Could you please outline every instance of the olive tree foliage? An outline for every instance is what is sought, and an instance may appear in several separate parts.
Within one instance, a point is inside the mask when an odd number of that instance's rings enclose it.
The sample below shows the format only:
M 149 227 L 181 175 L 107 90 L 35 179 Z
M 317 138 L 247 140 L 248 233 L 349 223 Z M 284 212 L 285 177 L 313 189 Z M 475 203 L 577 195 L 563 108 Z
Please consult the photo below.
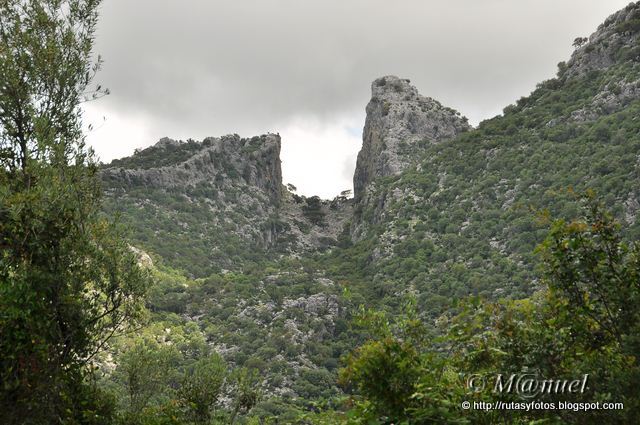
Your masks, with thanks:
M 195 422 L 199 424 L 207 423 L 211 420 L 212 412 L 218 403 L 224 385 L 227 377 L 227 368 L 222 357 L 216 353 L 206 356 L 196 361 L 187 371 L 183 380 L 179 393 L 182 404 L 186 406 Z
M 21 170 L 23 183 L 28 186 L 33 173 L 29 172 L 30 162 L 52 164 L 67 163 L 75 159 L 87 163 L 86 151 L 82 142 L 81 112 L 77 105 L 88 95 L 95 98 L 108 92 L 99 86 L 94 90 L 89 89 L 89 85 L 100 66 L 100 59 L 92 61 L 93 36 L 98 17 L 97 12 L 100 0 L 0 0 L 0 7 L 0 119 L 0 164 L 15 177 Z
M 118 371 L 123 374 L 127 389 L 129 402 L 129 410 L 134 413 L 139 413 L 147 406 L 153 397 L 159 394 L 169 386 L 169 382 L 172 372 L 172 366 L 179 357 L 179 352 L 172 346 L 160 344 L 153 340 L 140 339 L 119 358 Z
M 573 45 L 573 47 L 577 49 L 581 47 L 586 44 L 589 40 L 588 38 L 584 37 L 578 37 L 576 38 L 575 38 L 572 45 Z
M 567 302 L 563 309 L 573 320 L 574 327 L 582 329 L 581 334 L 589 337 L 589 344 L 594 347 L 613 342 L 622 346 L 627 342 L 626 336 L 636 334 L 640 317 L 640 242 L 634 241 L 630 244 L 622 239 L 621 226 L 590 191 L 583 199 L 583 218 L 567 222 L 559 219 L 553 225 L 547 239 L 540 249 L 544 259 L 546 281 L 551 290 L 560 295 Z
M 93 61 L 92 47 L 100 0 L 0 0 L 0 383 L 0 423 L 56 423 L 82 419 L 81 423 L 100 422 L 101 407 L 86 386 L 87 371 L 92 358 L 114 334 L 120 332 L 139 315 L 148 280 L 116 225 L 100 215 L 101 191 L 97 165 L 92 152 L 84 143 L 80 105 L 83 100 L 107 94 L 99 87 L 89 86 L 100 65 L 100 60 Z
M 233 372 L 236 389 L 233 404 L 233 408 L 229 422 L 233 425 L 239 413 L 248 413 L 257 403 L 261 395 L 259 384 L 260 377 L 256 369 L 241 368 Z

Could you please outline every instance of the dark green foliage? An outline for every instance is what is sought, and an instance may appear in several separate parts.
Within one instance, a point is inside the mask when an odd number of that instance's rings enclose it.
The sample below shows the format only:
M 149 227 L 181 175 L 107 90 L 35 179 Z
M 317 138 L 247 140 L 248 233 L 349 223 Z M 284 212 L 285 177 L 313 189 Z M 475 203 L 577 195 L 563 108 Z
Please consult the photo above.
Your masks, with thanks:
M 273 399 L 284 409 L 281 417 L 297 418 L 298 410 L 308 408 L 314 400 L 334 397 L 339 391 L 335 383 L 340 357 L 352 347 L 346 303 L 340 303 L 340 311 L 336 317 L 321 303 L 311 312 L 307 311 L 304 304 L 298 305 L 298 300 L 305 300 L 317 294 L 336 297 L 342 290 L 341 286 L 327 287 L 315 282 L 318 277 L 315 263 L 309 259 L 303 262 L 290 260 L 264 267 L 247 269 L 245 273 L 224 273 L 193 281 L 163 266 L 154 272 L 155 285 L 150 292 L 151 319 L 148 325 L 129 337 L 120 338 L 112 346 L 112 362 L 119 365 L 114 372 L 106 371 L 99 383 L 115 395 L 122 411 L 130 411 L 130 396 L 124 367 L 135 353 L 132 349 L 141 344 L 163 351 L 162 347 L 175 349 L 167 369 L 171 372 L 159 379 L 166 385 L 146 385 L 152 391 L 144 408 L 137 413 L 126 413 L 126 419 L 132 421 L 152 417 L 159 421 L 171 406 L 171 400 L 178 400 L 186 376 L 194 363 L 212 354 L 219 347 L 230 347 L 224 356 L 230 370 L 221 395 L 234 401 L 224 407 L 219 401 L 211 412 L 213 418 L 240 423 L 252 416 L 272 418 L 261 406 Z M 187 403 L 183 401 L 173 413 L 182 421 L 195 420 L 196 416 Z M 273 390 L 288 385 L 296 393 L 296 398 L 274 399 Z M 179 296 L 182 314 L 175 314 L 174 304 L 159 303 L 169 296 Z M 294 367 L 302 359 L 314 366 Z M 145 375 L 151 378 L 158 369 L 153 368 Z M 308 335 L 308 341 L 301 343 L 301 335 Z
M 174 324 L 170 324 L 171 318 L 163 322 L 156 320 L 138 336 L 118 339 L 111 350 L 118 365 L 115 371 L 103 375 L 100 385 L 115 396 L 120 405 L 120 413 L 118 420 L 125 424 L 172 424 L 245 423 L 245 418 L 261 399 L 262 376 L 254 369 L 239 367 L 234 369 L 226 364 L 220 355 L 209 349 L 199 328 L 194 322 L 177 324 L 174 317 Z M 228 402 L 223 402 L 223 398 L 227 398 Z
M 202 149 L 203 145 L 190 139 L 186 142 L 178 141 L 174 144 L 169 143 L 161 146 L 152 146 L 138 151 L 133 155 L 126 158 L 113 160 L 108 167 L 119 167 L 127 169 L 147 169 L 179 164 L 194 155 L 194 153 Z
M 344 278 L 363 283 L 369 302 L 393 308 L 397 306 L 394 293 L 410 284 L 422 295 L 417 298 L 425 312 L 435 318 L 452 305 L 452 301 L 468 295 L 479 295 L 489 298 L 503 297 L 522 298 L 536 290 L 533 249 L 543 240 L 546 233 L 532 212 L 548 209 L 554 215 L 571 215 L 575 210 L 572 192 L 592 188 L 604 196 L 608 204 L 616 205 L 614 215 L 625 218 L 624 203 L 638 196 L 635 184 L 639 177 L 636 159 L 640 149 L 640 122 L 635 118 L 640 112 L 640 103 L 636 100 L 609 114 L 600 113 L 594 121 L 578 122 L 571 119 L 572 112 L 589 106 L 593 95 L 622 79 L 632 81 L 640 75 L 640 67 L 626 62 L 605 70 L 565 81 L 551 80 L 543 83 L 528 97 L 505 109 L 505 115 L 482 122 L 478 129 L 465 133 L 453 141 L 425 147 L 420 169 L 408 169 L 401 176 L 377 180 L 375 200 L 356 212 L 361 221 L 371 224 L 363 240 L 332 257 L 329 267 L 339 267 Z M 393 239 L 391 255 L 372 255 L 383 241 Z M 640 235 L 638 222 L 629 222 L 625 236 L 630 241 Z M 395 191 L 405 195 L 398 201 L 389 195 Z M 379 219 L 379 205 L 384 205 L 384 214 Z M 341 266 L 333 266 L 337 259 L 345 259 Z
M 346 367 L 341 370 L 341 381 L 347 388 L 352 385 L 357 389 L 360 396 L 355 398 L 354 416 L 362 420 L 377 423 L 469 423 L 459 415 L 455 400 L 465 393 L 463 389 L 458 387 L 459 382 L 447 372 L 449 367 L 444 357 L 432 351 L 434 347 L 429 345 L 430 332 L 424 326 L 416 315 L 414 302 L 409 302 L 404 313 L 390 321 L 385 314 L 368 311 L 363 311 L 359 319 L 360 324 L 370 328 L 372 339 L 356 349 L 346 358 Z
M 589 41 L 587 37 L 577 37 L 574 41 L 572 45 L 576 48 L 580 48 L 581 47 Z
M 101 218 L 101 187 L 92 153 L 84 147 L 78 106 L 99 64 L 91 65 L 92 45 L 99 1 L 69 0 L 65 1 L 6 1 L 0 5 L 0 322 L 0 422 L 8 424 L 85 423 L 105 423 L 111 414 L 112 401 L 91 383 L 92 360 L 114 334 L 125 329 L 140 313 L 147 283 L 146 274 L 138 267 L 136 258 L 116 225 Z M 97 87 L 95 97 L 105 93 Z
M 235 397 L 233 409 L 229 423 L 233 424 L 239 413 L 248 413 L 257 403 L 260 397 L 259 382 L 260 376 L 255 369 L 242 368 L 234 373 L 233 379 L 237 388 L 237 392 Z
M 193 366 L 189 367 L 185 375 L 179 394 L 180 399 L 188 409 L 197 423 L 208 423 L 212 415 L 215 406 L 221 394 L 221 390 L 226 378 L 227 374 L 226 366 L 222 358 L 218 354 L 214 354 L 196 361 Z
M 640 392 L 635 384 L 640 376 L 640 344 L 638 340 L 640 317 L 640 244 L 637 240 L 632 243 L 624 242 L 620 224 L 615 222 L 611 214 L 591 195 L 585 200 L 582 215 L 570 221 L 561 220 L 554 222 L 550 233 L 541 249 L 545 264 L 544 271 L 545 281 L 549 287 L 555 327 L 572 336 L 566 343 L 572 346 L 567 352 L 574 356 L 575 370 L 591 371 L 594 377 L 591 389 L 597 400 L 616 400 L 624 403 L 624 411 L 618 412 L 597 411 L 593 413 L 585 423 L 599 423 L 616 420 L 620 423 L 634 423 L 640 420 L 639 408 Z
M 376 415 L 397 419 L 405 419 L 405 408 L 415 391 L 415 387 L 419 362 L 418 353 L 409 341 L 402 341 L 388 337 L 381 340 L 375 341 L 358 348 L 355 354 L 357 357 L 349 363 L 349 367 L 343 375 L 343 379 L 357 383 L 359 392 L 365 397 L 373 401 Z
M 448 322 L 442 322 L 446 335 L 436 340 L 429 339 L 429 331 L 410 316 L 397 318 L 392 328 L 382 313 L 364 315 L 364 322 L 374 330 L 373 338 L 351 354 L 342 373 L 343 379 L 359 389 L 361 398 L 356 398 L 356 416 L 386 423 L 401 421 L 416 423 L 435 421 L 441 423 L 496 423 L 502 420 L 500 411 L 462 410 L 457 407 L 464 401 L 528 401 L 513 394 L 495 394 L 488 390 L 475 392 L 465 386 L 465 378 L 474 375 L 493 377 L 497 374 L 526 373 L 546 379 L 575 379 L 589 373 L 588 393 L 562 394 L 539 393 L 534 401 L 623 402 L 624 410 L 595 410 L 584 412 L 544 410 L 513 410 L 508 412 L 508 423 L 528 423 L 537 420 L 553 423 L 635 423 L 639 420 L 637 379 L 640 372 L 637 356 L 639 346 L 637 336 L 640 311 L 637 300 L 639 295 L 640 249 L 636 243 L 631 246 L 622 241 L 619 226 L 599 203 L 590 198 L 585 203 L 582 216 L 570 221 L 555 221 L 541 248 L 545 288 L 530 299 L 489 303 L 475 298 L 461 305 L 461 312 Z
M 594 199 L 589 198 L 584 210 L 584 219 L 570 222 L 560 221 L 555 223 L 542 249 L 545 260 L 545 275 L 551 289 L 560 294 L 568 301 L 565 315 L 575 317 L 574 326 L 584 329 L 579 334 L 592 339 L 586 342 L 594 347 L 614 343 L 623 344 L 624 335 L 634 334 L 640 319 L 640 305 L 638 298 L 640 294 L 640 245 L 637 241 L 630 246 L 622 241 L 619 223 L 614 222 L 610 213 L 606 211 Z
M 560 78 L 540 83 L 534 92 L 504 109 L 504 113 L 451 141 L 433 145 L 424 142 L 405 147 L 418 157 L 417 166 L 374 182 L 368 202 L 357 205 L 352 227 L 344 229 L 338 241 L 325 241 L 333 250 L 293 259 L 274 256 L 285 251 L 259 249 L 232 236 L 237 224 L 260 209 L 260 204 L 238 205 L 221 216 L 211 213 L 208 201 L 221 197 L 236 202 L 243 195 L 236 189 L 223 190 L 225 179 L 193 188 L 187 193 L 131 188 L 118 192 L 110 208 L 121 211 L 142 246 L 159 255 L 158 284 L 148 301 L 153 319 L 144 331 L 178 346 L 183 357 L 174 368 L 182 378 L 149 402 L 146 410 L 159 419 L 170 406 L 188 369 L 211 353 L 206 347 L 220 349 L 230 367 L 262 370 L 263 378 L 255 390 L 265 396 L 256 402 L 251 386 L 229 378 L 227 388 L 238 388 L 236 401 L 225 409 L 218 405 L 212 420 L 256 420 L 283 423 L 485 423 L 573 422 L 634 423 L 633 412 L 594 414 L 460 411 L 461 401 L 493 401 L 492 395 L 469 393 L 461 377 L 473 373 L 534 371 L 549 376 L 568 379 L 577 373 L 593 373 L 600 383 L 587 401 L 623 401 L 634 408 L 637 346 L 634 309 L 603 307 L 637 297 L 626 283 L 634 281 L 636 254 L 629 246 L 640 235 L 632 201 L 637 198 L 640 102 L 628 98 L 605 110 L 592 101 L 603 93 L 622 96 L 624 85 L 639 78 L 640 72 L 628 51 L 621 52 L 617 65 L 567 79 L 566 64 L 559 67 Z M 589 232 L 563 252 L 547 241 L 546 277 L 542 280 L 534 250 L 550 233 L 538 216 L 578 216 L 581 210 L 574 193 L 593 187 L 623 225 L 623 234 Z M 325 214 L 345 199 L 336 198 L 334 203 L 293 195 L 308 221 L 287 223 L 274 209 L 253 229 L 284 241 L 292 227 L 306 233 L 326 224 Z M 369 327 L 364 330 L 350 326 L 355 305 L 375 306 L 385 313 L 368 316 Z M 586 270 L 607 282 L 604 287 L 569 283 Z M 617 265 L 611 277 L 603 267 L 588 268 L 606 258 L 606 250 L 620 254 L 609 259 Z M 576 234 L 557 224 L 550 240 L 573 239 Z M 409 292 L 415 299 L 415 313 L 399 314 Z M 194 410 L 182 402 L 175 417 L 195 419 Z M 326 296 L 336 296 L 335 314 L 319 306 Z M 342 389 L 351 396 L 344 404 L 335 383 L 340 366 Z M 227 218 L 223 233 L 205 224 Z M 181 269 L 199 279 L 183 278 Z M 569 303 L 571 294 L 585 302 Z M 318 278 L 328 279 L 332 284 L 320 284 Z
M 190 201 L 181 193 L 168 192 L 161 189 L 140 187 L 117 191 L 114 195 L 105 198 L 104 210 L 111 215 L 119 216 L 129 230 L 129 236 L 139 247 L 159 256 L 164 263 L 178 269 L 185 270 L 193 277 L 203 277 L 219 272 L 222 268 L 237 269 L 247 263 L 258 263 L 268 257 L 262 244 L 262 232 L 266 230 L 280 230 L 281 223 L 276 219 L 265 221 L 262 228 L 251 228 L 255 238 L 253 243 L 236 235 L 237 225 L 246 223 L 246 217 L 251 217 L 253 213 L 248 209 L 238 209 L 221 227 L 215 223 L 220 217 L 212 211 L 206 194 L 189 193 Z M 142 205 L 139 199 L 147 199 Z
M 322 204 L 320 199 L 317 195 L 306 199 L 306 204 L 303 208 L 303 212 L 306 218 L 312 223 L 316 225 L 320 226 L 324 225 L 324 218 L 325 214 L 322 210 Z
M 128 348 L 118 360 L 118 371 L 122 377 L 128 394 L 128 410 L 134 414 L 142 411 L 154 396 L 161 393 L 169 383 L 173 363 L 178 354 L 174 348 L 162 345 L 153 340 L 136 340 L 134 345 Z

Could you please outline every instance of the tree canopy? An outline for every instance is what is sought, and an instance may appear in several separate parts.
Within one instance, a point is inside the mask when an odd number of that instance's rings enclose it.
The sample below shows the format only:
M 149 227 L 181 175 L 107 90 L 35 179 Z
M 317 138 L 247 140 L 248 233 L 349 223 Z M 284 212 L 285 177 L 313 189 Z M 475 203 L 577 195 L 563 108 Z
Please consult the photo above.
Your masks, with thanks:
M 105 401 L 87 381 L 94 355 L 104 347 L 111 336 L 124 330 L 140 313 L 148 279 L 117 225 L 101 215 L 101 187 L 93 152 L 84 145 L 80 104 L 85 97 L 94 98 L 106 93 L 101 87 L 88 88 L 101 61 L 93 61 L 92 47 L 100 0 L 8 0 L 0 3 L 0 382 L 0 423 L 102 423 L 108 412 Z

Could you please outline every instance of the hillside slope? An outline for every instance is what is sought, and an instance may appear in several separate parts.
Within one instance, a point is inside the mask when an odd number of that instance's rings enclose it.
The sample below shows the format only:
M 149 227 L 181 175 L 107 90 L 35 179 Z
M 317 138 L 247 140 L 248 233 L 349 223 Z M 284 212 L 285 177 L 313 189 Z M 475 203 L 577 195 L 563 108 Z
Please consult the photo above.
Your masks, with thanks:
M 102 178 L 106 196 L 105 212 L 120 215 L 123 221 L 131 230 L 132 243 L 158 256 L 169 265 L 183 270 L 193 277 L 203 277 L 224 269 L 239 270 L 245 265 L 286 254 L 307 252 L 334 246 L 341 228 L 350 215 L 351 203 L 345 198 L 337 198 L 330 202 L 313 197 L 308 199 L 290 192 L 283 186 L 279 153 L 281 144 L 280 135 L 269 134 L 246 139 L 234 135 L 206 139 L 201 142 L 191 140 L 183 142 L 165 138 L 148 148 L 136 152 L 133 156 L 113 161 L 102 168 Z
M 636 3 L 612 16 L 590 37 L 590 41 L 578 49 L 567 64 L 560 63 L 558 77 L 541 83 L 532 94 L 505 108 L 504 114 L 481 123 L 478 128 L 441 143 L 422 142 L 416 163 L 400 174 L 383 177 L 368 185 L 367 194 L 357 203 L 351 232 L 354 245 L 346 251 L 353 253 L 352 260 L 375 294 L 371 299 L 383 305 L 393 305 L 397 294 L 409 291 L 417 293 L 423 310 L 436 314 L 446 310 L 453 300 L 469 295 L 523 297 L 535 290 L 533 250 L 546 232 L 536 220 L 536 214 L 548 210 L 556 216 L 572 216 L 577 210 L 571 192 L 592 188 L 611 206 L 626 225 L 629 238 L 638 238 L 640 143 L 640 67 L 638 53 L 639 7 Z
M 181 143 L 167 141 L 104 167 L 108 213 L 121 212 L 123 221 L 131 226 L 133 243 L 159 258 L 158 282 L 148 302 L 154 318 L 146 333 L 164 341 L 171 334 L 191 333 L 233 365 L 260 369 L 265 395 L 255 414 L 291 419 L 291 406 L 309 408 L 312 401 L 340 394 L 334 380 L 341 358 L 361 341 L 362 335 L 349 325 L 354 311 L 361 303 L 397 312 L 406 295 L 416 296 L 418 310 L 428 324 L 450 311 L 456 300 L 474 294 L 491 299 L 526 297 L 537 289 L 534 249 L 547 232 L 536 218 L 548 211 L 555 216 L 574 216 L 577 212 L 574 193 L 591 188 L 617 213 L 628 239 L 638 240 L 640 200 L 640 5 L 635 3 L 610 17 L 559 69 L 557 78 L 540 83 L 533 93 L 506 107 L 503 114 L 470 129 L 462 115 L 420 95 L 407 81 L 390 76 L 374 81 L 355 178 L 355 200 L 303 198 L 285 190 L 280 180 L 279 137 L 272 134 L 244 140 L 236 136 Z

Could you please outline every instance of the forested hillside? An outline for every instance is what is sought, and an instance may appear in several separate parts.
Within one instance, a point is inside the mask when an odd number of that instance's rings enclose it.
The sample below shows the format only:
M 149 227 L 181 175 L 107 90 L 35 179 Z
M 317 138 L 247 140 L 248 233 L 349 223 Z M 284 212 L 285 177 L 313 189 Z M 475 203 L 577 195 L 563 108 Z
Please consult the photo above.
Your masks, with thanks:
M 100 217 L 122 224 L 142 274 L 151 277 L 143 308 L 135 311 L 136 328 L 105 341 L 90 362 L 90 379 L 105 400 L 92 410 L 117 424 L 243 423 L 248 424 L 597 423 L 637 423 L 640 417 L 638 326 L 640 293 L 640 186 L 640 3 L 633 3 L 607 19 L 588 39 L 576 39 L 573 57 L 558 65 L 558 75 L 474 129 L 462 114 L 418 93 L 408 80 L 388 75 L 374 81 L 354 181 L 354 198 L 347 191 L 331 200 L 296 195 L 294 185 L 283 185 L 280 163 L 280 135 L 270 134 L 247 138 L 233 135 L 188 142 L 168 139 L 108 164 L 91 164 L 104 189 Z M 562 399 L 573 402 L 625 402 L 625 410 L 584 412 L 547 410 L 503 412 L 461 409 L 462 401 L 528 401 L 517 394 L 498 395 L 469 388 L 467 376 L 531 372 L 541 377 L 568 380 L 591 374 L 589 391 Z M 557 402 L 550 393 L 537 396 L 541 401 Z M 15 269 L 3 263 L 4 281 Z M 144 283 L 129 289 L 136 300 Z
M 289 192 L 280 181 L 278 147 L 268 151 L 273 135 L 244 140 L 234 136 L 197 142 L 161 141 L 158 145 L 111 164 L 103 171 L 109 212 L 119 211 L 133 230 L 132 243 L 148 251 L 157 261 L 157 282 L 147 303 L 153 317 L 141 339 L 170 342 L 173 338 L 197 338 L 203 353 L 215 352 L 223 356 L 229 367 L 259 370 L 262 392 L 252 415 L 291 420 L 314 404 L 343 394 L 335 379 L 343 357 L 366 337 L 367 331 L 353 327 L 353 316 L 361 304 L 397 314 L 408 299 L 414 299 L 418 316 L 428 328 L 458 312 L 457 302 L 473 295 L 489 300 L 521 299 L 543 289 L 535 248 L 549 232 L 549 217 L 580 217 L 579 194 L 590 188 L 609 206 L 624 227 L 624 240 L 638 240 L 637 212 L 640 207 L 637 185 L 640 149 L 640 101 L 640 66 L 637 61 L 637 4 L 609 18 L 559 69 L 557 78 L 540 83 L 534 92 L 505 108 L 504 113 L 471 130 L 459 114 L 420 94 L 407 81 L 390 76 L 374 81 L 355 180 L 357 189 L 355 200 L 314 201 Z M 127 380 L 116 357 L 113 379 L 121 385 L 124 410 L 127 406 Z M 178 374 L 199 357 L 182 348 L 174 366 Z M 175 397 L 173 387 L 165 385 L 149 402 Z M 199 165 L 204 154 L 212 161 L 211 169 Z M 315 244 L 299 242 L 315 231 Z M 114 347 L 116 355 L 135 342 Z

